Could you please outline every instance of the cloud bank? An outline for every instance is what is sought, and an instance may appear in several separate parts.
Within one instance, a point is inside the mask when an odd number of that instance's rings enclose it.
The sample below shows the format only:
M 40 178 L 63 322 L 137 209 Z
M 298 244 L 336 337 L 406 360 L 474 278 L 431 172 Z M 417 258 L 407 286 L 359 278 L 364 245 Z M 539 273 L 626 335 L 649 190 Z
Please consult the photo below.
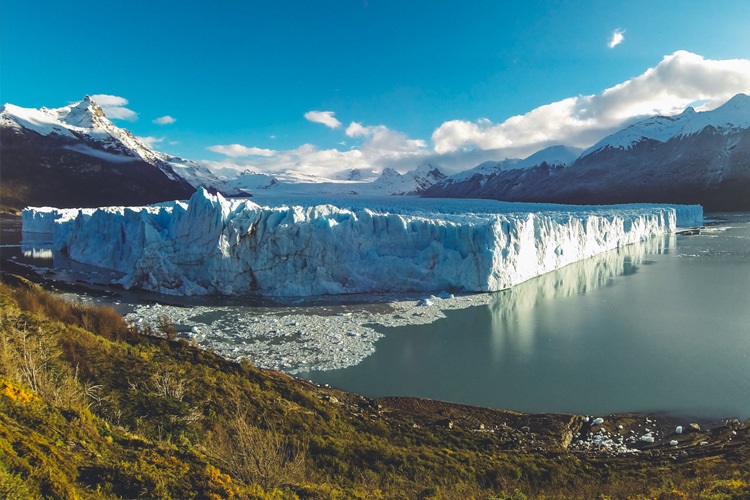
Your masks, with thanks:
M 499 160 L 510 157 L 524 158 L 543 148 L 558 144 L 586 148 L 637 119 L 655 115 L 673 115 L 700 101 L 697 111 L 713 110 L 739 92 L 750 93 L 750 59 L 713 60 L 685 51 L 679 51 L 665 57 L 654 67 L 639 75 L 596 94 L 575 96 L 538 107 L 525 114 L 511 117 L 499 123 L 486 119 L 471 121 L 457 119 L 444 122 L 433 131 L 430 144 L 422 139 L 412 139 L 406 134 L 383 125 L 366 125 L 352 121 L 343 133 L 357 145 L 346 151 L 335 149 L 320 149 L 308 143 L 292 150 L 279 151 L 235 144 L 224 146 L 211 146 L 210 150 L 232 158 L 253 157 L 252 161 L 235 162 L 223 161 L 222 167 L 239 169 L 250 168 L 274 174 L 293 171 L 303 175 L 318 175 L 334 179 L 341 172 L 353 169 L 379 169 L 391 167 L 402 171 L 413 168 L 426 161 L 442 164 L 449 171 L 465 170 L 485 160 Z M 307 112 L 304 118 L 334 128 L 342 126 L 332 112 Z
M 750 59 L 710 60 L 686 51 L 679 51 L 665 57 L 659 64 L 640 75 L 594 95 L 572 97 L 536 108 L 523 115 L 514 116 L 500 123 L 494 123 L 487 119 L 476 121 L 454 120 L 443 123 L 431 134 L 435 152 L 442 154 L 465 149 L 501 149 L 513 156 L 525 156 L 551 144 L 563 144 L 579 147 L 588 147 L 608 134 L 626 125 L 632 120 L 648 116 L 677 114 L 696 101 L 706 101 L 698 110 L 710 110 L 720 105 L 737 93 L 750 91 Z
M 90 96 L 91 99 L 101 107 L 107 118 L 112 119 L 129 121 L 134 122 L 139 118 L 137 113 L 127 108 L 128 100 L 122 97 L 104 94 L 99 94 Z
M 278 151 L 254 147 L 249 147 L 238 144 L 231 144 L 229 145 L 219 145 L 209 146 L 208 149 L 214 152 L 228 156 L 233 158 L 254 156 L 269 157 L 276 155 Z

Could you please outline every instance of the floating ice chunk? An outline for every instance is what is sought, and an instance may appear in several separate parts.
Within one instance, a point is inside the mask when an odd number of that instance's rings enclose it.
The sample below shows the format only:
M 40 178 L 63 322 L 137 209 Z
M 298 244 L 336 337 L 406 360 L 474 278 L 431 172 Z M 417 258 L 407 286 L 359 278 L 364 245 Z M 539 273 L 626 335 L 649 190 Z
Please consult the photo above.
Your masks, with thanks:
M 641 436 L 640 440 L 644 442 L 651 443 L 655 442 L 654 441 L 654 437 L 650 435 L 643 435 L 645 436 Z
M 677 426 L 675 429 L 675 433 L 680 434 L 682 434 L 683 430 L 683 427 L 681 426 Z
M 670 446 L 677 446 L 679 444 L 677 440 L 671 440 L 670 442 Z
M 604 419 L 600 417 L 594 419 L 591 425 L 593 426 L 602 424 L 604 421 Z

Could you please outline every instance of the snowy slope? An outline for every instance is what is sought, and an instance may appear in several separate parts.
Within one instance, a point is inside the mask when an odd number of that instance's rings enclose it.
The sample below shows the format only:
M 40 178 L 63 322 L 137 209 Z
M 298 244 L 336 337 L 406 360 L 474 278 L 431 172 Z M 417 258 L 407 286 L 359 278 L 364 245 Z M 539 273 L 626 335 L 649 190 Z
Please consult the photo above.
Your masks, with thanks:
M 558 145 L 543 149 L 535 153 L 524 159 L 508 159 L 496 162 L 489 161 L 472 168 L 446 178 L 443 182 L 445 185 L 456 184 L 471 180 L 473 178 L 483 184 L 491 177 L 498 174 L 503 171 L 519 169 L 527 169 L 545 163 L 552 165 L 567 165 L 573 162 L 581 153 L 581 149 Z
M 294 296 L 378 292 L 490 291 L 503 289 L 592 255 L 676 229 L 677 225 L 702 224 L 702 209 L 697 206 L 625 206 L 617 207 L 523 206 L 486 202 L 475 206 L 441 201 L 430 205 L 426 200 L 419 200 L 424 208 L 416 210 L 414 201 L 392 211 L 363 208 L 342 208 L 332 205 L 264 207 L 246 200 L 229 201 L 200 189 L 189 201 L 144 208 L 113 208 L 80 213 L 60 212 L 57 220 L 54 209 L 27 209 L 23 215 L 24 232 L 51 232 L 57 249 L 76 261 L 125 273 L 121 283 L 127 287 L 140 287 L 168 294 L 234 294 L 255 293 L 276 296 Z
M 697 113 L 692 107 L 688 107 L 683 113 L 675 116 L 657 116 L 640 121 L 603 139 L 585 151 L 581 156 L 585 156 L 605 148 L 620 149 L 627 149 L 644 140 L 648 139 L 664 143 L 674 138 L 693 135 L 702 131 L 707 127 L 711 126 L 715 128 L 721 133 L 728 133 L 742 129 L 750 128 L 750 96 L 743 94 L 738 94 L 715 110 Z
M 240 191 L 257 196 L 273 195 L 304 196 L 330 195 L 345 196 L 351 195 L 366 196 L 419 194 L 429 187 L 445 178 L 438 165 L 424 164 L 415 169 L 402 174 L 393 169 L 385 168 L 375 180 L 358 180 L 360 175 L 371 177 L 372 171 L 361 172 L 357 170 L 349 171 L 349 180 L 340 179 L 332 180 L 315 177 L 291 177 L 281 174 L 273 176 L 248 170 L 236 178 L 225 182 L 230 191 Z
M 422 192 L 429 187 L 442 180 L 446 177 L 440 169 L 440 166 L 426 163 L 401 175 L 395 170 L 388 168 L 384 169 L 380 177 L 363 191 L 372 194 L 404 195 L 407 194 L 417 194 Z

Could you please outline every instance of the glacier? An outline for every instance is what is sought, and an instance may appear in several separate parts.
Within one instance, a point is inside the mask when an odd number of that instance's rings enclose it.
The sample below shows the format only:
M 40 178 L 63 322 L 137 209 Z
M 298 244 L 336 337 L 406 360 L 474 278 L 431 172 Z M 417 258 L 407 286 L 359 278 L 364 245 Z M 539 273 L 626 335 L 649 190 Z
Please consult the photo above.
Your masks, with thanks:
M 306 204 L 265 206 L 246 199 L 227 199 L 200 189 L 187 201 L 178 201 L 143 207 L 111 207 L 92 209 L 27 208 L 22 215 L 24 233 L 49 233 L 56 249 L 78 262 L 124 273 L 118 284 L 173 295 L 229 295 L 258 294 L 280 297 L 299 297 L 331 294 L 425 292 L 484 292 L 501 290 L 593 255 L 686 227 L 700 226 L 704 218 L 700 205 L 660 205 L 578 206 L 457 200 L 443 200 L 369 203 L 365 200 L 321 203 L 310 199 Z

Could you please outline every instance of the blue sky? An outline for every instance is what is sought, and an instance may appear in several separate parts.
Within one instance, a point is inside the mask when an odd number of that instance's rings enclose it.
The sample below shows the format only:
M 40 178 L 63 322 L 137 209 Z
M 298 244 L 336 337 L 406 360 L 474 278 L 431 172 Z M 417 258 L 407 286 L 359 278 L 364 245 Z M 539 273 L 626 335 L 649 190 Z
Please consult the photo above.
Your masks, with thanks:
M 89 94 L 121 97 L 119 104 L 136 115 L 114 121 L 141 137 L 149 137 L 156 149 L 190 158 L 232 162 L 272 169 L 278 164 L 341 165 L 407 166 L 418 159 L 432 158 L 468 168 L 474 160 L 526 154 L 539 145 L 567 139 L 582 144 L 616 125 L 614 118 L 576 137 L 547 130 L 547 139 L 532 143 L 497 127 L 513 116 L 579 96 L 596 96 L 664 64 L 665 86 L 675 88 L 695 74 L 695 88 L 681 93 L 667 89 L 665 104 L 629 105 L 629 113 L 665 112 L 702 98 L 714 106 L 729 93 L 750 88 L 745 77 L 750 49 L 750 2 L 744 0 L 706 1 L 465 1 L 459 2 L 360 0 L 187 2 L 183 1 L 65 2 L 43 0 L 31 2 L 3 2 L 0 12 L 0 100 L 27 107 L 60 107 Z M 733 87 L 716 88 L 711 79 L 731 80 L 739 73 Z M 310 111 L 329 112 L 308 117 L 328 117 L 328 125 L 304 118 Z M 610 48 L 616 29 L 622 31 L 622 42 Z M 153 121 L 166 115 L 175 121 L 159 124 Z M 524 132 L 531 135 L 536 129 L 531 120 Z

